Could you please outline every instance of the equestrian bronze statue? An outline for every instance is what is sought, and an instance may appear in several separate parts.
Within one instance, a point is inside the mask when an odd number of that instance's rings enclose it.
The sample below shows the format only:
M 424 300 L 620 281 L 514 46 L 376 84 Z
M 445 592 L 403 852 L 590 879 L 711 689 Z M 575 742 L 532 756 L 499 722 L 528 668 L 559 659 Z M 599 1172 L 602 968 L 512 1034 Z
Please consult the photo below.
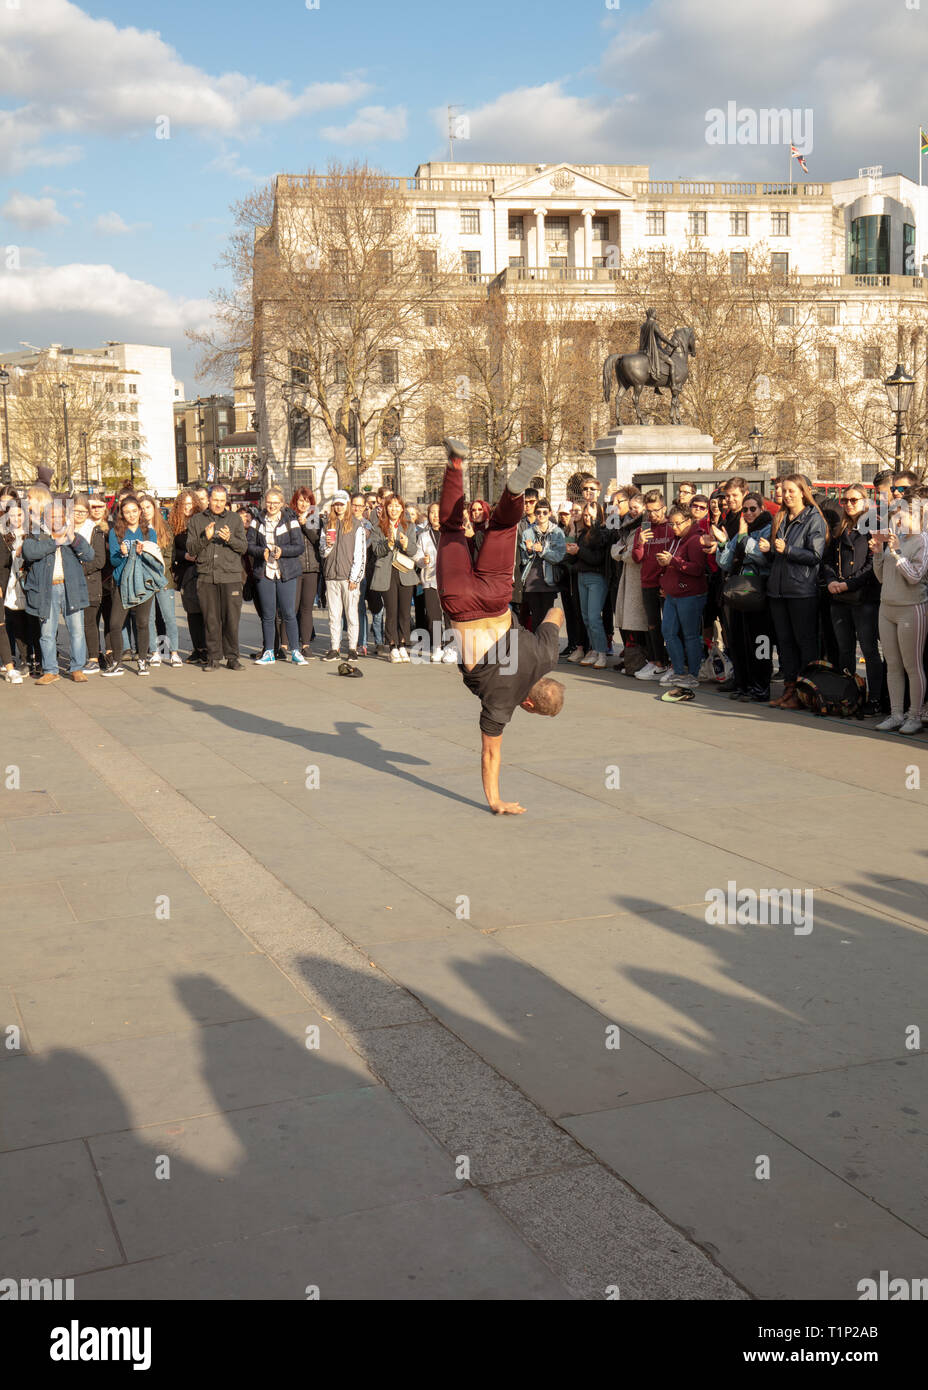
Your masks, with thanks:
M 679 409 L 679 395 L 688 378 L 688 359 L 695 354 L 695 334 L 693 328 L 677 327 L 669 339 L 659 330 L 655 309 L 649 309 L 639 337 L 639 351 L 625 354 L 610 354 L 603 364 L 603 386 L 604 400 L 609 403 L 614 377 L 617 387 L 614 424 L 619 425 L 619 405 L 626 391 L 632 391 L 637 423 L 647 424 L 641 413 L 640 398 L 643 388 L 650 387 L 659 395 L 662 387 L 668 387 L 671 395 L 670 424 L 681 424 Z

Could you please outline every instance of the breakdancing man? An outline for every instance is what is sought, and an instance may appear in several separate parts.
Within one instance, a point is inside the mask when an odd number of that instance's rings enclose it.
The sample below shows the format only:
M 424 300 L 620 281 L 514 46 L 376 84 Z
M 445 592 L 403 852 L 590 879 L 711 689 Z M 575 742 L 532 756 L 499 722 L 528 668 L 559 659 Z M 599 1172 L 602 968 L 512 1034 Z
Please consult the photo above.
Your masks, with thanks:
M 564 621 L 564 611 L 552 607 L 535 634 L 521 629 L 510 608 L 518 527 L 523 514 L 523 492 L 543 461 L 535 451 L 524 450 L 491 515 L 480 550 L 473 556 L 464 531 L 463 462 L 469 451 L 459 440 L 444 439 L 448 459 L 440 503 L 440 533 L 437 557 L 437 581 L 440 600 L 454 631 L 464 685 L 481 700 L 482 780 L 487 802 L 495 815 L 524 813 L 522 805 L 502 801 L 499 790 L 502 734 L 517 705 L 529 713 L 555 717 L 563 706 L 564 685 L 546 675 L 558 661 L 560 629 Z

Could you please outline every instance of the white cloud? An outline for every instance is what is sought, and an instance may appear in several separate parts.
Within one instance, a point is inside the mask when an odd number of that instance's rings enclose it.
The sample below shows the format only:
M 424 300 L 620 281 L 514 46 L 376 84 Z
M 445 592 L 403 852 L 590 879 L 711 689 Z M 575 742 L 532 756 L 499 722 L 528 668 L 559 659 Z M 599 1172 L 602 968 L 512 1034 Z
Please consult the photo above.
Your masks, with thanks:
M 119 213 L 112 211 L 99 215 L 94 222 L 94 230 L 103 235 L 125 235 L 150 226 L 150 223 L 144 222 L 130 224 L 126 223 Z
M 0 208 L 0 216 L 30 231 L 61 225 L 67 225 L 70 220 L 58 210 L 54 198 L 50 197 L 38 198 L 15 191 Z
M 405 139 L 407 132 L 406 107 L 400 106 L 391 108 L 373 105 L 360 108 L 351 122 L 342 127 L 324 127 L 321 133 L 324 138 L 337 143 L 363 145 Z
M 254 135 L 259 125 L 285 122 L 357 101 L 367 94 L 371 86 L 354 74 L 342 81 L 316 82 L 294 91 L 286 81 L 267 85 L 236 71 L 213 75 L 187 62 L 155 32 L 119 27 L 108 19 L 93 18 L 68 0 L 29 0 L 18 7 L 0 10 L 4 30 L 0 47 L 0 86 L 10 106 L 0 113 L 0 158 L 9 171 L 70 161 L 81 154 L 78 146 L 47 147 L 48 137 L 72 136 L 82 132 L 117 136 L 154 130 L 157 117 L 168 116 L 173 127 L 241 137 Z
M 17 316 L 19 336 L 28 336 L 31 329 L 29 316 L 103 314 L 112 327 L 111 337 L 117 338 L 129 331 L 132 341 L 145 341 L 151 335 L 181 337 L 186 329 L 202 329 L 210 322 L 214 308 L 208 299 L 188 299 L 173 295 L 159 287 L 132 277 L 108 264 L 76 264 L 27 268 L 0 276 L 0 315 L 7 319 Z M 59 341 L 69 335 L 61 327 Z
M 876 163 L 915 176 L 918 125 L 928 120 L 922 94 L 928 55 L 928 0 L 912 10 L 901 0 L 881 8 L 875 25 L 873 0 L 681 0 L 652 0 L 641 10 L 618 10 L 595 70 L 505 92 L 468 112 L 472 139 L 454 147 L 459 158 L 478 160 L 649 164 L 655 177 L 787 178 L 788 153 L 774 146 L 706 145 L 706 111 L 735 101 L 740 108 L 811 109 L 814 120 L 814 143 L 810 163 L 811 179 L 851 177 L 860 166 Z M 432 112 L 440 143 L 446 146 L 446 111 Z

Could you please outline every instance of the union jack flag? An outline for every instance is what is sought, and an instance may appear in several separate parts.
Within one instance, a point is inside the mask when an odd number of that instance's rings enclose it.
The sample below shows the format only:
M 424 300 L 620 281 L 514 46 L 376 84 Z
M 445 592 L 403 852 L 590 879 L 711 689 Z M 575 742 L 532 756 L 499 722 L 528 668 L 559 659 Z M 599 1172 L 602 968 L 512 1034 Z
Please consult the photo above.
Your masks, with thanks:
M 804 173 L 808 173 L 808 168 L 805 159 L 794 145 L 791 145 L 791 157 L 796 158 L 798 161 L 800 167 Z

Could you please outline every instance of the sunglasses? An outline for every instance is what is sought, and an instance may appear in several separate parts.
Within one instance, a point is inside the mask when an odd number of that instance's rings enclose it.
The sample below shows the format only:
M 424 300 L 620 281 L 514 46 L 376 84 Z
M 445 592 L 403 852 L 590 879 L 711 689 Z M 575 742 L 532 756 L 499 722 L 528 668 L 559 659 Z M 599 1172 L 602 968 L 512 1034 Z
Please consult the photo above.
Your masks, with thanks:
M 894 493 L 902 494 L 908 489 L 908 485 L 903 486 L 891 486 L 890 491 Z
M 748 515 L 757 513 L 760 509 L 756 506 L 744 506 L 742 509 L 743 514 Z
M 537 508 L 537 514 L 542 516 L 550 515 L 550 510 L 546 508 Z
M 857 497 L 845 497 L 842 501 L 842 505 L 847 505 L 856 503 L 865 501 L 865 499 Z
M 700 511 L 704 511 L 708 510 L 708 503 L 694 503 L 696 502 L 690 504 L 692 510 Z

